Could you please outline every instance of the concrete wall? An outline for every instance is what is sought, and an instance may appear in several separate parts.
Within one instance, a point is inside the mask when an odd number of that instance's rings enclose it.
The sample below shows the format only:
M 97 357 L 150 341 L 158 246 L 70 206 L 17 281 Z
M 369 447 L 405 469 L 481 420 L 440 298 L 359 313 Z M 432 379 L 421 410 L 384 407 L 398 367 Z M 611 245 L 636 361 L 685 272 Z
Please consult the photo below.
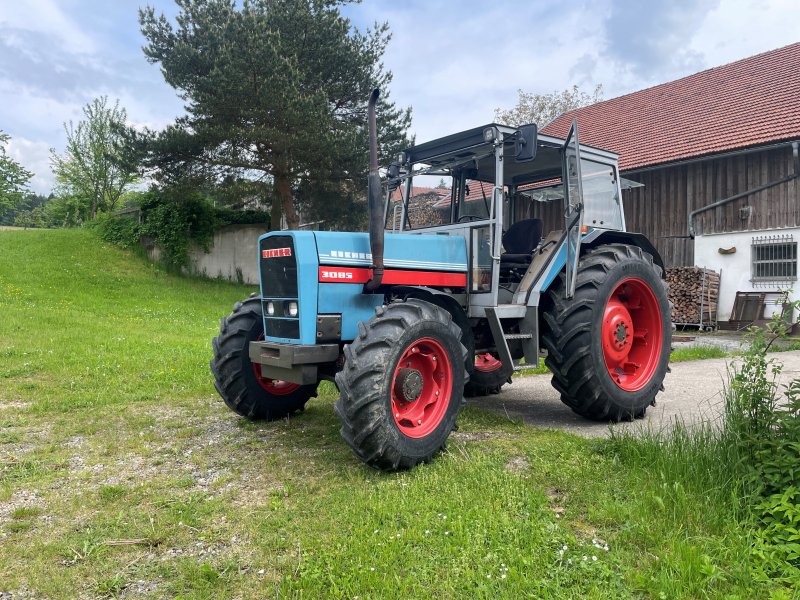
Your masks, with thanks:
M 259 280 L 258 263 L 258 238 L 267 231 L 263 225 L 231 225 L 218 230 L 215 234 L 208 253 L 196 246 L 189 251 L 189 271 L 194 274 L 215 278 L 219 278 L 251 284 L 258 284 Z
M 800 228 L 787 228 L 762 231 L 755 231 L 702 235 L 695 236 L 694 243 L 695 266 L 708 268 L 721 273 L 718 309 L 718 321 L 729 321 L 737 291 L 776 291 L 780 286 L 773 284 L 760 284 L 754 285 L 751 281 L 751 244 L 753 236 L 793 234 L 795 243 L 800 241 Z M 800 299 L 800 285 L 796 282 L 781 284 L 782 289 L 793 288 L 790 298 L 794 300 Z M 720 254 L 719 249 L 728 249 L 736 247 L 736 252 L 732 254 Z M 768 318 L 778 307 L 767 307 L 765 313 Z

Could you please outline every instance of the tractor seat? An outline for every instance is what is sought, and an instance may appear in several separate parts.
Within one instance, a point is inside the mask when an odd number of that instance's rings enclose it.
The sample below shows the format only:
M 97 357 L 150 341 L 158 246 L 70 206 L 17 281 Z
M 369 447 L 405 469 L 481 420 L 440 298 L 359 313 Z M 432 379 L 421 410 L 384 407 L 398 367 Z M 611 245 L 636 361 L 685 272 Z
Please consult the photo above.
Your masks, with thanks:
M 527 265 L 531 263 L 533 250 L 539 245 L 542 236 L 543 224 L 542 219 L 533 218 L 519 221 L 511 226 L 502 237 L 502 242 L 506 252 L 500 256 L 501 265 Z

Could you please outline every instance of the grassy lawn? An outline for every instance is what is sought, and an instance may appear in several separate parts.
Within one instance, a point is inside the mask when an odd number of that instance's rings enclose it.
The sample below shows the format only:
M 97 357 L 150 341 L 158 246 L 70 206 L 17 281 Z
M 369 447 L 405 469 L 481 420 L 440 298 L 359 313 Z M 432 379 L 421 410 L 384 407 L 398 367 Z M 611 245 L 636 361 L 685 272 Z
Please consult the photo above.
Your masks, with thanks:
M 685 489 L 614 442 L 531 428 L 490 413 L 467 407 L 446 451 L 432 463 L 407 473 L 386 476 L 364 467 L 341 441 L 332 408 L 336 388 L 327 384 L 301 417 L 274 423 L 250 423 L 229 412 L 215 394 L 207 364 L 220 317 L 253 289 L 244 286 L 172 276 L 134 256 L 101 243 L 85 231 L 3 231 L 0 240 L 0 591 L 56 598 L 90 597 L 395 598 L 752 598 L 789 597 L 790 590 L 750 579 L 748 535 L 722 505 L 709 502 L 707 489 Z

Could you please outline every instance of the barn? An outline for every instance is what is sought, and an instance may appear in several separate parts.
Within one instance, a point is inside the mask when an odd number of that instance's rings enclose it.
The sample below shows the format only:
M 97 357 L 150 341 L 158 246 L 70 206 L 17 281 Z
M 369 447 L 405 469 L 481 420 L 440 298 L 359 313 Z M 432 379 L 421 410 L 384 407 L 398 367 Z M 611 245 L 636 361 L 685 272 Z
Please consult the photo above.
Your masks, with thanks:
M 770 314 L 769 302 L 791 288 L 791 299 L 800 299 L 797 283 L 798 243 L 800 237 L 800 161 L 798 154 L 800 130 L 800 42 L 673 81 L 566 113 L 542 129 L 543 133 L 565 138 L 572 121 L 576 119 L 581 143 L 607 149 L 620 154 L 620 175 L 624 178 L 623 201 L 627 229 L 644 233 L 653 241 L 668 267 L 685 266 L 705 267 L 721 274 L 717 319 L 739 324 L 763 309 Z

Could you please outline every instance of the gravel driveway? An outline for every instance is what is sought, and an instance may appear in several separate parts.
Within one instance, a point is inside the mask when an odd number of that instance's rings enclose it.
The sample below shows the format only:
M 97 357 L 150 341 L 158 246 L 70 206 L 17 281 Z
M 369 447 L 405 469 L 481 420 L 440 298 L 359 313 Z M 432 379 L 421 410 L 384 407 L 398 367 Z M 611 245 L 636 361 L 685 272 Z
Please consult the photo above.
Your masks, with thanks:
M 727 365 L 736 359 L 727 358 L 675 363 L 664 381 L 665 391 L 657 395 L 657 406 L 649 408 L 645 418 L 631 423 L 622 423 L 615 426 L 620 429 L 637 430 L 643 426 L 657 427 L 668 426 L 677 416 L 690 423 L 705 418 L 717 418 L 721 411 L 723 383 L 727 378 Z M 609 424 L 589 421 L 575 414 L 561 402 L 558 393 L 551 387 L 549 375 L 517 377 L 513 384 L 505 386 L 500 394 L 471 399 L 468 405 L 493 411 L 538 427 L 564 430 L 587 437 L 609 436 Z M 769 355 L 784 365 L 780 381 L 786 383 L 800 377 L 800 350 Z

